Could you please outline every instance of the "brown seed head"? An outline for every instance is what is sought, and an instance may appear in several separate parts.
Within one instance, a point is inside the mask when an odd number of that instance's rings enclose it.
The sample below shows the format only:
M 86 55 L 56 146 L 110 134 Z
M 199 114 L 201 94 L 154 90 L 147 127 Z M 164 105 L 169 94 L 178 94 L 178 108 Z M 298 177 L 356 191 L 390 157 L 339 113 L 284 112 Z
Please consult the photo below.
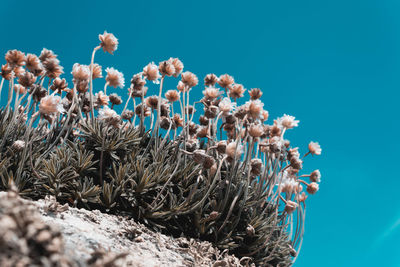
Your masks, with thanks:
M 150 96 L 145 99 L 145 104 L 150 108 L 153 110 L 157 109 L 158 105 L 158 96 L 152 95 L 154 96 Z
M 216 163 L 214 158 L 211 156 L 207 155 L 207 157 L 205 159 L 203 163 L 203 167 L 206 169 L 211 169 L 212 166 Z
M 261 159 L 255 158 L 257 159 L 252 159 L 251 162 L 251 173 L 252 175 L 257 176 L 261 174 L 262 169 L 263 165 Z
M 27 87 L 31 87 L 36 81 L 36 78 L 31 72 L 27 71 L 22 74 L 18 76 L 18 83 L 23 86 L 29 88 Z
M 118 94 L 114 93 L 113 93 L 109 95 L 109 99 L 112 104 L 115 105 L 120 105 L 122 103 L 122 99 L 121 98 Z
M 7 64 L 3 65 L 2 64 L 1 71 L 1 76 L 6 80 L 10 80 L 12 77 L 12 68 Z
M 134 116 L 134 112 L 130 110 L 126 110 L 121 114 L 121 118 L 125 120 L 129 120 Z
M 143 108 L 143 113 L 144 117 L 147 117 L 151 115 L 151 110 L 145 105 L 142 104 L 144 103 L 141 103 L 137 105 L 135 109 L 135 114 L 139 116 L 141 116 L 142 110 Z
M 321 174 L 319 170 L 314 170 L 310 175 L 310 181 L 314 182 L 318 182 L 318 184 L 321 180 Z
M 217 82 L 218 81 L 218 77 L 214 74 L 207 74 L 204 79 L 204 82 L 205 86 L 214 87 L 214 86 Z
M 178 114 L 174 114 L 173 119 L 176 129 L 178 127 L 183 127 L 183 118 Z
M 146 84 L 146 80 L 144 79 L 143 78 L 142 73 L 134 74 L 131 80 L 131 86 L 134 89 L 139 91 L 143 89 L 144 85 Z
M 251 100 L 255 100 L 260 99 L 263 93 L 262 92 L 259 88 L 254 88 L 249 91 L 249 92 Z

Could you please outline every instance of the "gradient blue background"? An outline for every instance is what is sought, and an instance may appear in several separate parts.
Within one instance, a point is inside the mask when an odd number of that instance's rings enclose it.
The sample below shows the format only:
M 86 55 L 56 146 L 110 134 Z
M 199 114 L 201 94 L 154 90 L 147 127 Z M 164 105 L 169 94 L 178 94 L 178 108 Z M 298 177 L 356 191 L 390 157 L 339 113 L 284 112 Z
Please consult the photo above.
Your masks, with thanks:
M 263 100 L 273 119 L 285 113 L 295 115 L 300 121 L 300 127 L 288 133 L 288 137 L 305 151 L 309 141 L 319 141 L 324 149 L 321 157 L 308 158 L 305 164 L 306 172 L 319 167 L 323 175 L 319 193 L 309 198 L 303 250 L 295 266 L 400 266 L 400 207 L 397 195 L 400 184 L 398 157 L 399 102 L 400 40 L 400 1 L 391 0 L 355 0 L 217 1 L 2 1 L 0 7 L 1 26 L 0 53 L 4 54 L 10 48 L 39 54 L 43 47 L 54 50 L 59 56 L 68 78 L 74 62 L 89 64 L 92 49 L 98 44 L 98 34 L 106 30 L 119 37 L 120 45 L 114 56 L 100 52 L 95 59 L 105 67 L 112 66 L 124 72 L 128 84 L 132 74 L 140 71 L 150 61 L 158 62 L 171 56 L 180 58 L 185 63 L 185 69 L 194 72 L 202 79 L 206 73 L 230 74 L 247 88 L 260 87 L 264 90 Z M 109 92 L 127 93 L 117 89 L 109 89 Z M 202 90 L 198 87 L 196 94 L 200 96 Z

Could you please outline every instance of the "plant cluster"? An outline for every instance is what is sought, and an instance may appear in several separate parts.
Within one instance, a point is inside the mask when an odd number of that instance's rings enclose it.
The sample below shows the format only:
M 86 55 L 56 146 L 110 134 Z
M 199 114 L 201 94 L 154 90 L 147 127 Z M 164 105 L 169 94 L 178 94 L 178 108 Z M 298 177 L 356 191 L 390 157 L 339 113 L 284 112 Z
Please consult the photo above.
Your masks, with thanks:
M 39 56 L 12 49 L 5 54 L 6 64 L 2 66 L 0 92 L 4 82 L 8 80 L 8 97 L 6 106 L 0 111 L 0 190 L 6 190 L 15 183 L 21 195 L 35 199 L 51 195 L 61 202 L 80 207 L 127 215 L 145 223 L 150 227 L 177 236 L 187 236 L 209 241 L 222 250 L 226 250 L 240 257 L 248 257 L 254 264 L 262 266 L 289 266 L 294 262 L 300 249 L 303 235 L 307 194 L 316 194 L 319 188 L 320 174 L 318 170 L 306 175 L 300 175 L 304 158 L 308 155 L 318 155 L 322 153 L 319 144 L 312 141 L 303 157 L 284 137 L 286 131 L 297 126 L 299 121 L 292 116 L 285 115 L 268 124 L 268 114 L 261 99 L 262 91 L 256 87 L 248 91 L 250 98 L 247 102 L 243 101 L 246 89 L 229 75 L 208 74 L 204 79 L 204 97 L 193 103 L 189 99 L 199 82 L 196 75 L 184 69 L 183 63 L 177 58 L 171 58 L 158 64 L 150 63 L 141 72 L 134 74 L 127 90 L 128 98 L 124 105 L 121 97 L 115 93 L 107 94 L 108 87 L 125 88 L 124 74 L 113 68 L 107 68 L 104 89 L 94 92 L 93 80 L 103 78 L 102 67 L 93 61 L 99 48 L 111 54 L 118 48 L 118 41 L 112 33 L 99 34 L 100 43 L 94 50 L 89 65 L 75 64 L 72 69 L 73 80 L 71 86 L 62 78 L 63 68 L 53 51 L 44 48 Z M 175 90 L 165 90 L 163 85 L 166 78 L 179 79 Z M 149 94 L 151 85 L 156 88 L 154 96 Z

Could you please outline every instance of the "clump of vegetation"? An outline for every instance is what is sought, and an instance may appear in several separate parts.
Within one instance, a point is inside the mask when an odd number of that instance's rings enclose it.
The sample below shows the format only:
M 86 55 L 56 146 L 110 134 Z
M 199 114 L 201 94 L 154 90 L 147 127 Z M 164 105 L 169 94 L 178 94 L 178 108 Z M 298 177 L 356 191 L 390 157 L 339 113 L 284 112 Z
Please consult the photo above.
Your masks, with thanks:
M 250 101 L 243 100 L 246 89 L 227 74 L 219 76 L 208 74 L 204 79 L 203 98 L 195 102 L 190 102 L 190 95 L 199 82 L 196 75 L 188 71 L 183 72 L 184 65 L 177 57 L 156 64 L 151 63 L 144 67 L 142 72 L 133 75 L 124 107 L 119 108 L 124 101 L 115 93 L 107 94 L 108 86 L 125 88 L 124 74 L 113 68 L 107 68 L 104 89 L 94 93 L 93 80 L 102 78 L 102 67 L 94 61 L 96 51 L 102 49 L 111 54 L 117 49 L 118 41 L 111 33 L 99 35 L 100 45 L 95 48 L 89 65 L 74 64 L 72 71 L 72 85 L 60 77 L 64 70 L 53 51 L 44 48 L 39 57 L 12 49 L 6 53 L 6 64 L 1 67 L 2 79 L 0 89 L 8 82 L 8 102 L 0 112 L 0 190 L 8 190 L 14 183 L 21 196 L 37 199 L 52 195 L 61 203 L 129 216 L 145 223 L 151 228 L 176 236 L 187 236 L 209 241 L 222 250 L 226 250 L 240 257 L 247 257 L 258 266 L 289 266 L 294 262 L 300 249 L 303 236 L 307 193 L 314 194 L 319 190 L 320 171 L 301 175 L 303 160 L 307 155 L 318 155 L 322 152 L 319 144 L 312 141 L 303 157 L 284 137 L 286 131 L 297 126 L 298 122 L 293 116 L 285 115 L 268 124 L 268 114 L 261 99 L 262 91 L 256 88 L 249 90 Z M 175 90 L 164 91 L 164 82 L 169 77 L 180 78 Z M 155 95 L 148 95 L 152 83 L 155 88 Z

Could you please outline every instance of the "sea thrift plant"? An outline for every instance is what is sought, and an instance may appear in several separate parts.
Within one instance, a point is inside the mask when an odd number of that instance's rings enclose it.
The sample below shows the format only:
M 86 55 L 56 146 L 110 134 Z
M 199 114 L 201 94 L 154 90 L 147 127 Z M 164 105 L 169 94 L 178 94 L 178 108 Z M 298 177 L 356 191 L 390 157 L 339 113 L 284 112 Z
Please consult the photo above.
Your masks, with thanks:
M 216 246 L 258 266 L 290 266 L 297 258 L 303 239 L 307 197 L 318 192 L 321 179 L 320 171 L 316 170 L 309 174 L 302 174 L 303 160 L 322 154 L 318 142 L 310 142 L 308 149 L 304 155 L 285 138 L 285 132 L 299 126 L 299 120 L 286 114 L 272 121 L 261 99 L 263 93 L 260 88 L 247 89 L 230 75 L 207 74 L 202 83 L 195 74 L 187 70 L 178 58 L 170 58 L 157 64 L 152 62 L 141 68 L 140 72 L 131 74 L 130 84 L 126 85 L 123 73 L 111 67 L 107 67 L 103 78 L 102 66 L 94 62 L 95 52 L 101 48 L 110 54 L 115 54 L 119 43 L 113 34 L 105 32 L 99 38 L 99 44 L 94 48 L 89 65 L 75 63 L 71 71 L 73 78 L 71 83 L 60 77 L 64 70 L 53 51 L 44 48 L 39 56 L 15 50 L 7 51 L 1 70 L 1 88 L 8 89 L 8 98 L 2 100 L 5 104 L 0 113 L 0 190 L 7 190 L 15 184 L 21 196 L 37 199 L 51 194 L 61 203 L 133 217 L 154 229 L 176 236 L 194 237 L 212 242 Z M 94 90 L 93 80 L 104 78 L 104 90 Z M 176 88 L 164 88 L 165 78 L 176 81 Z M 106 88 L 127 94 L 125 103 L 117 93 L 109 93 Z M 203 91 L 203 98 L 193 100 L 193 90 Z

